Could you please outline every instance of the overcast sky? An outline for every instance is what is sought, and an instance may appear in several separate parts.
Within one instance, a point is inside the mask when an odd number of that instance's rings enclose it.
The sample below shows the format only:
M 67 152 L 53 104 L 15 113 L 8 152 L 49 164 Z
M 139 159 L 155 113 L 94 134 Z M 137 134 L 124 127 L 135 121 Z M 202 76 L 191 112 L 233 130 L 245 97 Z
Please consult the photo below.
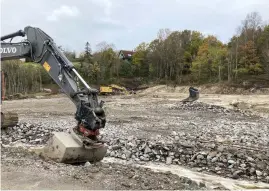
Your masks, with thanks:
M 215 35 L 224 42 L 227 42 L 231 36 L 235 33 L 237 27 L 249 12 L 258 11 L 264 20 L 269 20 L 269 0 L 75 0 L 1 0 L 1 35 L 13 32 L 23 28 L 28 25 L 39 27 L 52 37 L 57 44 L 72 50 L 80 51 L 84 49 L 85 42 L 89 41 L 93 49 L 95 49 L 96 44 L 102 41 L 110 43 L 114 43 L 117 49 L 134 49 L 140 42 L 144 41 L 149 42 L 155 38 L 159 29 L 164 28 L 169 28 L 172 30 L 181 30 L 185 29 L 198 30 L 206 34 L 211 34 Z

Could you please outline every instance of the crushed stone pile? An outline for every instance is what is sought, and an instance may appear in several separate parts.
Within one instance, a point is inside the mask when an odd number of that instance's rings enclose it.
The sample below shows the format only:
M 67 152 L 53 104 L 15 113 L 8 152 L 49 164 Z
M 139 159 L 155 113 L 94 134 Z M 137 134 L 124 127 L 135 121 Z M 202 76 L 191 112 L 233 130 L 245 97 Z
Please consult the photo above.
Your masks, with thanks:
M 128 139 L 119 139 L 109 142 L 110 144 L 107 155 L 109 156 L 127 160 L 140 161 L 146 162 L 149 161 L 159 162 L 168 164 L 186 165 L 190 167 L 195 168 L 199 171 L 215 173 L 227 177 L 237 179 L 241 178 L 253 180 L 257 180 L 265 182 L 269 182 L 269 149 L 252 150 L 252 148 L 234 148 L 230 145 L 217 145 L 211 143 L 207 144 L 196 141 L 187 142 L 178 140 L 176 135 L 173 143 L 168 144 L 161 141 L 149 141 L 140 139 L 136 139 L 132 137 Z
M 60 126 L 56 127 L 52 126 L 46 126 L 43 124 L 35 124 L 35 125 L 28 123 L 17 123 L 19 124 L 11 128 L 7 128 L 6 130 L 2 130 L 1 135 L 1 142 L 3 145 L 7 145 L 13 143 L 13 144 L 18 143 L 23 143 L 35 145 L 38 144 L 45 144 L 49 139 L 52 135 L 52 132 L 60 132 L 67 131 L 67 129 Z
M 256 180 L 269 183 L 269 151 L 268 147 L 260 148 L 242 145 L 234 144 L 230 142 L 212 142 L 205 142 L 198 139 L 186 139 L 187 135 L 183 133 L 179 134 L 173 131 L 170 137 L 170 141 L 163 139 L 161 135 L 157 136 L 155 140 L 141 139 L 131 136 L 127 138 L 109 139 L 107 140 L 108 148 L 107 156 L 127 160 L 131 160 L 134 162 L 146 162 L 150 161 L 168 164 L 184 165 L 195 168 L 199 171 L 213 173 L 227 177 L 238 179 L 240 178 L 252 180 Z M 2 131 L 2 145 L 14 144 L 19 142 L 32 145 L 44 145 L 52 135 L 52 131 L 67 131 L 67 129 L 55 128 L 47 129 L 41 126 L 35 126 L 25 123 L 27 124 L 20 124 L 6 131 Z
M 174 106 L 172 106 L 168 109 L 173 110 L 198 111 L 203 111 L 217 113 L 221 113 L 225 115 L 231 115 L 236 114 L 240 116 L 250 116 L 253 114 L 249 111 L 245 111 L 238 109 L 240 108 L 229 109 L 221 106 L 208 104 L 197 101 L 195 102 L 179 103 Z

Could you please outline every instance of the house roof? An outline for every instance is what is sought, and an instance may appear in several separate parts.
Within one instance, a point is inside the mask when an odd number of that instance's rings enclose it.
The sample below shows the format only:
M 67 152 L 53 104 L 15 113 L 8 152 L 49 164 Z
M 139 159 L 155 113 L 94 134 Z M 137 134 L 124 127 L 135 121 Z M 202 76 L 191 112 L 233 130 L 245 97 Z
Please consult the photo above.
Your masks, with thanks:
M 120 53 L 123 53 L 124 57 L 130 57 L 136 52 L 132 51 L 124 50 L 120 50 L 119 54 Z

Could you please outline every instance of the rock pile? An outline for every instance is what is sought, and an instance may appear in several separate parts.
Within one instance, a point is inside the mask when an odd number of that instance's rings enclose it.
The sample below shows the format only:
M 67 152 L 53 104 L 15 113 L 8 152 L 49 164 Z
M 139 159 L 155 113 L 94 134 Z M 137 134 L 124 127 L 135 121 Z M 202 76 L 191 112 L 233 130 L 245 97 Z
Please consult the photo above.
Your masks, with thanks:
M 121 138 L 110 138 L 106 141 L 109 146 L 107 156 L 118 158 L 126 160 L 131 160 L 135 162 L 145 162 L 149 161 L 165 163 L 167 164 L 184 165 L 195 168 L 199 171 L 202 171 L 214 173 L 224 176 L 231 177 L 236 179 L 241 178 L 269 182 L 269 151 L 268 147 L 260 148 L 249 147 L 225 143 L 211 142 L 203 142 L 199 139 L 185 139 L 189 136 L 185 134 L 179 134 L 173 131 L 170 137 L 170 141 L 159 135 L 153 139 L 139 139 L 135 137 Z M 1 139 L 3 145 L 19 142 L 26 143 L 24 144 L 38 145 L 46 143 L 50 137 L 53 131 L 67 131 L 67 129 L 51 127 L 39 125 L 32 125 L 28 123 L 23 123 L 2 132 Z
M 241 178 L 269 182 L 269 150 L 255 152 L 248 149 L 232 149 L 228 147 L 212 144 L 206 145 L 202 145 L 198 142 L 179 142 L 179 141 L 176 135 L 174 143 L 164 143 L 160 141 L 152 141 L 137 139 L 131 137 L 128 139 L 119 139 L 109 142 L 109 149 L 107 155 L 111 157 L 114 157 L 126 160 L 141 161 L 147 162 L 148 161 L 160 162 L 170 164 L 186 165 L 195 168 L 199 171 L 203 171 L 215 173 L 236 179 Z
M 189 102 L 185 103 L 180 103 L 175 106 L 170 107 L 169 109 L 174 110 L 180 110 L 197 111 L 204 111 L 216 113 L 220 113 L 228 115 L 231 115 L 235 113 L 243 115 L 247 115 L 247 116 L 251 115 L 251 113 L 247 111 L 243 111 L 238 108 L 233 109 L 233 110 L 225 108 L 225 107 L 218 106 L 216 105 L 212 105 L 200 102 Z
M 19 124 L 11 128 L 7 128 L 6 130 L 2 130 L 1 135 L 1 143 L 5 145 L 18 142 L 23 143 L 30 144 L 34 145 L 43 144 L 47 142 L 54 131 L 61 132 L 66 131 L 67 130 L 59 127 L 50 126 L 46 126 L 39 124 L 35 124 L 35 125 L 28 123 L 19 123 Z

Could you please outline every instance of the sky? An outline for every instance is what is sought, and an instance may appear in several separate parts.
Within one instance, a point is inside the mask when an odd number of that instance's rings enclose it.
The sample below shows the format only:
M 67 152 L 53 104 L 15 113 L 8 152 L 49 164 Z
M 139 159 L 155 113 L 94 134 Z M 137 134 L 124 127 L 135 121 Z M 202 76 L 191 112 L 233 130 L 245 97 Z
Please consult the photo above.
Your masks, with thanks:
M 264 21 L 269 21 L 269 0 L 131 0 L 38 0 L 1 0 L 1 35 L 3 35 L 17 31 L 29 25 L 40 28 L 53 38 L 56 44 L 70 50 L 74 50 L 79 52 L 84 50 L 85 44 L 88 40 L 94 52 L 97 44 L 104 41 L 108 43 L 113 43 L 117 50 L 133 50 L 140 42 L 149 42 L 156 38 L 159 29 L 168 28 L 171 30 L 182 30 L 186 29 L 199 31 L 206 35 L 211 34 L 217 36 L 222 42 L 226 42 L 236 33 L 236 29 L 249 12 L 258 11 Z

